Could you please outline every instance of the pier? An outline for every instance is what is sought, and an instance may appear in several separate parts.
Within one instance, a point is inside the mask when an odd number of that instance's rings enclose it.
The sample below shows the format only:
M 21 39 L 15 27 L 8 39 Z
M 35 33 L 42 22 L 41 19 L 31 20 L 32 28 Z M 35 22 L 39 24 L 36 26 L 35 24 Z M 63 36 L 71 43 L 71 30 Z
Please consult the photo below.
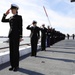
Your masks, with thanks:
M 55 44 L 49 48 L 46 48 L 46 51 L 41 51 L 39 50 L 37 54 L 37 57 L 31 57 L 29 53 L 28 54 L 24 54 L 23 56 L 20 57 L 20 66 L 19 71 L 15 72 L 11 71 L 8 70 L 10 66 L 9 63 L 10 62 L 8 62 L 4 64 L 0 65 L 0 75 L 75 75 L 75 40 L 69 39 L 71 40 L 66 40 L 68 39 L 61 41 Z M 22 52 L 24 53 L 24 51 Z

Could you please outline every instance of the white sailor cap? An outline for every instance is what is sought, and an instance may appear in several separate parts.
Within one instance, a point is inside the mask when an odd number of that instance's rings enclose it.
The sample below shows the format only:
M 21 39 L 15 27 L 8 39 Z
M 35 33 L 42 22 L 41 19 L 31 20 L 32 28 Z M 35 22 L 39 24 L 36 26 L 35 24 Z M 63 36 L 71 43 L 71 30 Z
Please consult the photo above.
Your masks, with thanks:
M 19 7 L 15 4 L 11 4 L 11 8 L 9 9 L 17 9 L 15 8 L 19 9 Z

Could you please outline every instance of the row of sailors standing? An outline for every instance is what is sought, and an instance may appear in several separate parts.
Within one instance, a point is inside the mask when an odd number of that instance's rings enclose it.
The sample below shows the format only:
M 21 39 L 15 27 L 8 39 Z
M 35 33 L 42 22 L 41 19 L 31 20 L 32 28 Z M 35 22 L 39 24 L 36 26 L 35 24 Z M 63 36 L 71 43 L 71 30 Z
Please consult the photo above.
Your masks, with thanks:
M 32 24 L 27 26 L 27 29 L 30 30 L 31 30 L 31 37 L 30 35 L 31 39 L 31 56 L 36 56 L 37 48 L 37 44 L 40 37 L 40 30 L 41 32 L 41 51 L 46 51 L 46 46 L 49 47 L 55 43 L 61 40 L 64 40 L 65 39 L 65 35 L 59 32 L 54 29 L 53 29 L 48 26 L 48 28 L 45 27 L 45 24 L 41 25 L 43 26 L 39 28 L 37 25 L 37 22 L 35 21 L 33 21 Z M 32 25 L 32 26 L 31 27 L 31 25 Z
M 41 48 L 42 52 L 44 50 L 46 50 L 46 46 L 49 47 L 57 42 L 58 42 L 65 39 L 65 34 L 59 33 L 61 32 L 54 30 L 56 29 L 53 29 L 48 26 L 48 28 L 45 27 L 45 24 L 43 24 L 41 30 L 40 28 L 41 32 Z

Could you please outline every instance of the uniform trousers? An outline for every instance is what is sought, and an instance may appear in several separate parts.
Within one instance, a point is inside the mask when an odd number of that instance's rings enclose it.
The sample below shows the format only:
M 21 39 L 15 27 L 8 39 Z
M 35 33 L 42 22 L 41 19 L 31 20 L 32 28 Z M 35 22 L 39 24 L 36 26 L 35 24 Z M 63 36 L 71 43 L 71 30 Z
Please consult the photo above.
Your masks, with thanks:
M 37 45 L 38 41 L 37 37 L 35 38 L 31 38 L 31 56 L 36 56 L 37 52 Z
M 13 37 L 15 38 L 10 37 L 9 39 L 9 43 L 10 53 L 10 61 L 11 67 L 19 67 L 19 37 Z

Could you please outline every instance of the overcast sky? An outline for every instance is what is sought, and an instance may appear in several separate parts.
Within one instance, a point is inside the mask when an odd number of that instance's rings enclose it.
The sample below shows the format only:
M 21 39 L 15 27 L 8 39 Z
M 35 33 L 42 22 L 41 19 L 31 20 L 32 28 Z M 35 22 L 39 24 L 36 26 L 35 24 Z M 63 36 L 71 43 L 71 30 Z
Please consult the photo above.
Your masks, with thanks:
M 71 3 L 70 0 L 1 0 L 0 5 L 0 21 L 4 12 L 5 13 L 7 10 L 8 9 L 10 8 L 11 4 L 17 4 L 19 7 L 19 15 L 22 15 L 23 19 L 23 35 L 25 36 L 29 35 L 30 32 L 27 30 L 26 29 L 27 25 L 31 24 L 33 20 L 35 20 L 39 23 L 37 24 L 39 27 L 43 24 L 45 24 L 47 27 L 49 24 L 49 23 L 46 16 L 44 11 L 43 6 L 45 6 L 47 12 L 51 23 L 51 26 L 57 30 L 62 32 L 63 33 L 67 34 L 68 33 L 72 34 L 75 33 L 75 3 Z M 7 36 L 9 32 L 9 23 L 4 23 L 0 22 L 0 36 Z M 11 12 L 10 15 L 7 16 L 8 19 L 11 15 Z

